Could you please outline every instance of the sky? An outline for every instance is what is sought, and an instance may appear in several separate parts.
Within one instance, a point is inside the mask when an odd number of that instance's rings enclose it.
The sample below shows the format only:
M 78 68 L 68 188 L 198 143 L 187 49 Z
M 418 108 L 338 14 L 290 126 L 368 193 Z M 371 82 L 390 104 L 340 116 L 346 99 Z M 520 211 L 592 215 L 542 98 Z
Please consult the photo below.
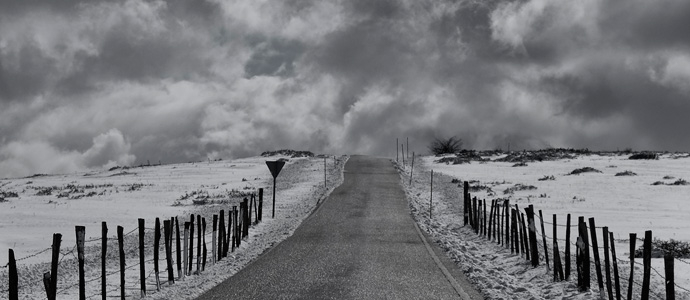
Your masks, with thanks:
M 410 150 L 424 154 L 431 139 L 455 136 L 463 139 L 465 148 L 510 150 L 550 147 L 690 151 L 690 0 L 524 0 L 520 1 L 404 0 L 230 0 L 125 0 L 0 0 L 0 177 L 17 177 L 40 173 L 64 173 L 116 166 L 238 158 L 284 148 L 329 153 L 395 155 L 395 138 L 410 139 Z

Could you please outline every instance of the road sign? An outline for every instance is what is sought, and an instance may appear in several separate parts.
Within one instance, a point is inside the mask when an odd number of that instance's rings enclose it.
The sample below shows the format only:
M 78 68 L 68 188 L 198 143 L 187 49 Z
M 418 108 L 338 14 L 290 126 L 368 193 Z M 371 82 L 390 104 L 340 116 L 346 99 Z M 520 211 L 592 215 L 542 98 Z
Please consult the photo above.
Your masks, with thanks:
M 266 163 L 274 179 L 278 176 L 283 167 L 285 163 L 284 161 L 266 161 Z
M 275 206 L 276 184 L 276 179 L 286 162 L 282 161 L 266 161 L 266 163 L 272 175 L 274 180 L 273 183 L 273 203 L 272 218 L 276 217 L 275 216 Z

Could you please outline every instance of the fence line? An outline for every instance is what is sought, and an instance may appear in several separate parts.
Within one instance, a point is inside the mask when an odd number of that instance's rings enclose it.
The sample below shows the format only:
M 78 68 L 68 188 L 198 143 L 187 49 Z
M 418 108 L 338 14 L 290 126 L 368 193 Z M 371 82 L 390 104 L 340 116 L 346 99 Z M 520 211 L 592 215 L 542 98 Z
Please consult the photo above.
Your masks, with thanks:
M 184 276 L 193 275 L 200 275 L 205 269 L 210 247 L 213 256 L 210 261 L 215 262 L 227 257 L 229 250 L 233 252 L 240 246 L 241 242 L 249 236 L 249 228 L 261 222 L 261 217 L 257 212 L 262 211 L 263 197 L 263 189 L 259 189 L 259 200 L 254 194 L 239 203 L 239 211 L 236 206 L 228 210 L 228 220 L 222 224 L 211 223 L 209 218 L 209 225 L 224 229 L 218 230 L 206 230 L 206 217 L 197 214 L 195 219 L 200 221 L 196 226 L 188 228 L 190 232 L 198 233 L 197 237 L 185 236 L 189 242 L 188 248 L 179 250 L 190 257 L 189 266 L 193 265 L 193 255 L 196 255 L 197 267 L 195 272 L 192 267 L 184 266 Z M 135 287 L 131 286 L 132 282 L 124 285 L 111 283 L 103 285 L 107 290 L 88 296 L 93 297 L 100 295 L 106 297 L 113 297 L 106 294 L 123 290 L 141 290 L 143 296 L 148 285 L 158 288 L 163 284 L 171 284 L 182 278 L 179 274 L 171 279 L 166 274 L 170 269 L 166 264 L 166 260 L 176 261 L 175 256 L 179 251 L 173 245 L 181 243 L 181 239 L 176 237 L 177 225 L 186 221 L 184 216 L 181 221 L 174 217 L 175 223 L 170 222 L 169 235 L 163 236 L 164 223 L 157 228 L 143 227 L 143 234 L 138 238 L 145 239 L 148 244 L 154 239 L 154 245 L 143 245 L 144 256 L 149 256 L 153 252 L 153 258 L 143 260 L 144 264 L 158 263 L 163 262 L 164 267 L 163 271 L 153 268 L 135 282 Z M 71 247 L 59 249 L 47 248 L 16 260 L 11 253 L 10 260 L 2 269 L 8 268 L 17 262 L 38 256 L 52 250 L 58 252 L 58 260 L 53 262 L 60 269 L 64 269 L 63 263 L 74 262 L 82 258 L 75 253 L 79 247 L 75 244 Z M 81 282 L 63 286 L 58 290 L 46 291 L 48 300 L 56 295 L 66 293 L 78 286 L 83 289 L 86 284 L 91 283 L 119 274 L 123 275 L 119 267 L 111 266 L 106 274 L 99 274 Z M 45 277 L 29 282 L 24 281 L 22 285 L 12 282 L 11 276 L 9 289 L 0 291 L 4 294 L 10 293 L 9 299 L 15 299 L 26 288 L 46 283 Z M 135 264 L 125 266 L 123 271 L 137 269 L 143 264 L 132 257 L 137 255 L 140 245 L 136 242 L 124 243 L 122 254 Z M 94 247 L 99 247 L 95 243 L 113 242 L 119 239 L 117 235 L 113 237 L 99 237 L 80 241 L 84 244 L 90 244 Z M 92 257 L 94 261 L 100 259 L 101 251 L 91 251 L 84 256 Z M 126 234 L 122 238 L 133 234 L 140 229 L 136 227 Z M 99 268 L 90 268 L 90 274 L 99 273 Z M 166 244 L 155 242 L 156 238 L 165 240 Z M 117 255 L 117 247 L 107 253 Z M 223 248 L 222 253 L 214 253 L 217 247 Z M 160 254 L 161 250 L 165 255 L 155 255 L 156 250 Z M 213 241 L 208 241 L 205 237 L 211 237 Z M 14 271 L 10 267 L 10 272 L 17 272 L 16 267 Z M 166 218 L 159 218 L 166 221 L 172 219 Z M 216 237 L 219 245 L 215 245 Z M 187 253 L 187 249 L 194 252 Z M 155 249 L 156 243 L 160 246 Z M 190 214 L 194 219 L 195 214 Z M 222 213 L 227 209 L 221 209 Z M 76 276 L 70 275 L 70 279 Z

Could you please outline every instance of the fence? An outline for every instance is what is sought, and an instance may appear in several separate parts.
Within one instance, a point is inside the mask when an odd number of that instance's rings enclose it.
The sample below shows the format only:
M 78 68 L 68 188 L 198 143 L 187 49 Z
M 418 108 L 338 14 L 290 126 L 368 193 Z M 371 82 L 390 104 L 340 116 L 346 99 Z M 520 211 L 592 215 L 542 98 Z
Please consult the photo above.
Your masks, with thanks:
M 13 250 L 9 248 L 9 263 L 0 267 L 8 269 L 8 289 L 0 292 L 8 295 L 10 300 L 17 300 L 24 289 L 43 284 L 47 299 L 51 300 L 75 287 L 79 287 L 79 299 L 86 299 L 86 284 L 100 281 L 100 292 L 87 296 L 90 298 L 99 296 L 103 299 L 110 297 L 119 297 L 124 300 L 132 290 L 137 291 L 144 297 L 151 288 L 160 291 L 162 285 L 167 284 L 171 285 L 187 276 L 198 275 L 205 271 L 207 262 L 215 263 L 227 257 L 229 252 L 234 252 L 249 235 L 249 228 L 261 221 L 263 205 L 263 189 L 259 189 L 258 198 L 253 194 L 241 202 L 238 207 L 234 206 L 228 212 L 226 225 L 225 210 L 221 209 L 218 214 L 212 215 L 212 231 L 206 232 L 206 218 L 192 213 L 188 221 L 173 217 L 162 222 L 156 217 L 153 229 L 146 226 L 145 219 L 138 219 L 138 227 L 124 234 L 123 226 L 117 226 L 116 236 L 108 237 L 108 225 L 102 221 L 100 238 L 85 240 L 85 226 L 75 226 L 76 245 L 66 252 L 61 246 L 61 233 L 53 234 L 51 247 L 17 259 Z M 41 278 L 24 278 L 23 284 L 19 285 L 20 275 L 16 263 L 49 252 L 52 256 L 50 271 L 44 272 Z M 65 286 L 58 286 L 60 274 L 64 271 L 74 271 L 75 262 L 79 280 Z M 100 254 L 100 268 L 85 269 L 85 256 Z M 138 286 L 127 284 L 125 275 L 127 270 L 139 268 Z M 118 284 L 107 283 L 107 277 L 120 274 Z M 207 236 L 211 239 L 211 254 L 209 258 Z M 85 251 L 87 247 L 97 248 L 100 243 L 100 251 Z M 126 262 L 138 257 L 138 263 L 132 264 Z M 147 273 L 146 268 L 153 262 L 153 269 Z M 107 250 L 115 246 L 117 250 L 117 254 Z M 164 259 L 160 255 L 161 249 L 164 253 Z M 161 261 L 165 269 L 161 271 Z M 161 248 L 161 236 L 164 240 Z M 173 276 L 176 268 L 177 277 Z M 112 295 L 119 291 L 118 296 Z
M 652 231 L 646 231 L 644 239 L 639 239 L 636 234 L 631 232 L 628 240 L 616 240 L 607 227 L 597 227 L 594 218 L 589 218 L 587 223 L 584 216 L 579 216 L 576 224 L 571 224 L 571 215 L 567 213 L 565 225 L 557 223 L 557 215 L 553 213 L 551 222 L 546 221 L 541 210 L 536 214 L 534 206 L 530 205 L 522 212 L 517 204 L 511 205 L 509 200 L 499 199 L 488 201 L 470 197 L 469 184 L 466 180 L 463 187 L 464 212 L 463 221 L 465 226 L 470 226 L 476 234 L 510 249 L 511 253 L 519 255 L 530 261 L 534 268 L 545 262 L 548 270 L 553 271 L 553 281 L 569 280 L 572 272 L 571 267 L 572 258 L 571 245 L 575 250 L 575 270 L 577 278 L 577 285 L 580 291 L 590 290 L 591 283 L 590 272 L 593 263 L 600 299 L 622 299 L 621 281 L 626 282 L 620 273 L 618 263 L 630 264 L 630 272 L 627 282 L 627 291 L 625 299 L 634 299 L 634 286 L 640 287 L 639 299 L 647 300 L 651 298 L 664 299 L 663 295 L 653 294 L 650 289 L 652 271 L 665 280 L 665 299 L 675 299 L 676 289 L 690 293 L 688 289 L 681 287 L 674 282 L 674 267 L 675 261 L 686 264 L 690 263 L 680 258 L 675 257 L 673 251 L 654 249 L 663 252 L 665 269 L 663 274 L 651 266 L 652 250 Z M 630 242 L 629 261 L 618 258 L 615 251 L 615 242 Z M 636 245 L 637 240 L 643 242 L 643 254 L 642 263 L 635 261 Z M 602 231 L 603 269 L 602 268 L 599 241 L 597 234 L 598 229 Z M 641 266 L 643 271 L 641 284 L 635 277 L 635 266 Z M 571 228 L 577 228 L 577 235 L 574 244 L 571 240 Z M 565 239 L 558 238 L 558 228 L 565 228 Z M 550 225 L 553 229 L 550 237 L 546 232 L 544 224 Z M 537 220 L 541 231 L 541 238 L 537 231 Z M 563 243 L 563 252 L 559 243 Z M 552 242 L 550 248 L 547 240 Z

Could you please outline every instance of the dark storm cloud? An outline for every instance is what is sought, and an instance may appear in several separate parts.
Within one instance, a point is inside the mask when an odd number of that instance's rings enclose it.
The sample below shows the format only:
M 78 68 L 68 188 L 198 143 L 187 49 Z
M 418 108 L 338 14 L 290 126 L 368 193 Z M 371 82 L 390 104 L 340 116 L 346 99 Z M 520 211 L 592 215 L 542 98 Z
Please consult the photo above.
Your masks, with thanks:
M 567 1 L 563 0 L 491 1 L 331 1 L 295 0 L 266 3 L 259 1 L 140 1 L 12 1 L 0 3 L 0 175 L 15 176 L 41 172 L 65 172 L 97 167 L 157 161 L 182 162 L 212 158 L 245 156 L 276 148 L 300 148 L 314 151 L 391 154 L 394 137 L 410 137 L 412 150 L 423 151 L 432 138 L 456 135 L 470 148 L 533 148 L 546 146 L 604 148 L 628 147 L 690 151 L 690 142 L 678 137 L 690 123 L 684 115 L 690 110 L 690 57 L 688 53 L 690 4 L 682 0 L 644 1 Z

